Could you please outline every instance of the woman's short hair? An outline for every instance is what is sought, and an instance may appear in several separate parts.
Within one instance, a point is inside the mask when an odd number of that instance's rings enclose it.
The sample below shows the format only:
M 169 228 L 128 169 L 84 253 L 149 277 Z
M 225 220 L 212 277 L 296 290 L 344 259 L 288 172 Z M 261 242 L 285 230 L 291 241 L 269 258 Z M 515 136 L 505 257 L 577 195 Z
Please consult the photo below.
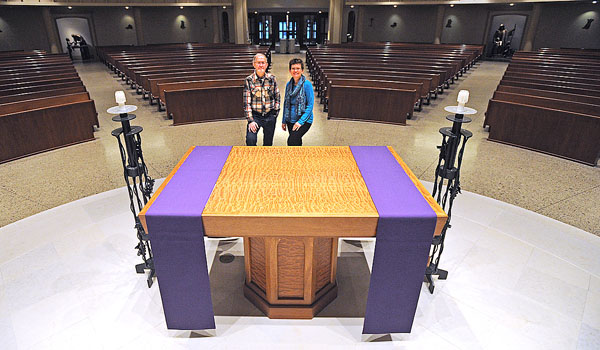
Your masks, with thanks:
M 303 71 L 304 69 L 304 64 L 302 60 L 303 59 L 298 58 L 294 58 L 289 61 L 289 70 L 291 70 L 292 66 L 292 65 L 296 64 L 300 64 Z

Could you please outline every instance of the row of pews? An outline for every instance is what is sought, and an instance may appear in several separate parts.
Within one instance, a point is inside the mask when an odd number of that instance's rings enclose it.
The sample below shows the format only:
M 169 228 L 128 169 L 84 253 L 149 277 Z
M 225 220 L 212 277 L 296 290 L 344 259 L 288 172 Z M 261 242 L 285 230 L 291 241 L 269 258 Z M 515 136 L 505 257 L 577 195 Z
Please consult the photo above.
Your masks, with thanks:
M 390 43 L 351 43 L 333 45 L 317 48 L 308 48 L 306 56 L 307 66 L 317 92 L 330 119 L 364 120 L 406 125 L 406 120 L 413 116 L 413 111 L 421 111 L 423 104 L 427 105 L 474 65 L 483 53 L 483 46 L 473 45 Z
M 0 163 L 45 151 L 87 141 L 94 140 L 94 126 L 99 126 L 96 108 L 72 63 L 67 54 L 51 54 L 37 51 L 20 51 L 0 52 Z
M 166 108 L 167 116 L 177 125 L 205 121 L 244 119 L 241 103 L 243 92 L 244 78 L 253 72 L 252 59 L 255 54 L 262 53 L 266 55 L 270 64 L 270 48 L 251 45 L 219 44 L 193 43 L 195 44 L 176 44 L 118 47 L 98 47 L 97 52 L 101 60 L 133 89 L 151 104 L 157 104 L 159 112 Z
M 557 156 L 595 166 L 600 156 L 600 51 L 580 49 L 542 49 L 532 52 L 517 51 L 514 56 L 489 103 L 483 126 L 489 128 L 489 139 L 495 141 L 525 148 Z

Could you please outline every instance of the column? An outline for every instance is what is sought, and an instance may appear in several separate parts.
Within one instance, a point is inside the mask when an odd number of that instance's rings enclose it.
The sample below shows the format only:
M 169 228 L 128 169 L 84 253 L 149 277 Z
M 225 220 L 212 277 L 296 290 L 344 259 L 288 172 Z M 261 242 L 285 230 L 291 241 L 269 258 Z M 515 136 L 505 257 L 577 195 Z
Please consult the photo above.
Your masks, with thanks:
M 342 24 L 343 8 L 344 0 L 330 0 L 329 17 L 329 25 L 328 38 L 330 43 L 341 43 L 342 29 Z
M 247 5 L 247 0 L 233 0 L 234 19 L 235 27 L 235 44 L 248 44 L 248 38 Z
M 59 45 L 57 28 L 50 12 L 50 7 L 44 7 L 42 11 L 44 23 L 46 28 L 47 36 L 48 41 L 51 53 L 59 53 L 62 51 L 60 45 Z
M 137 7 L 134 7 L 134 24 L 136 32 L 137 45 L 145 45 L 145 42 L 143 32 L 142 24 L 141 9 Z
M 358 6 L 354 9 L 356 10 L 355 27 L 355 42 L 362 42 L 363 33 L 364 27 L 364 15 L 365 11 L 364 6 Z
M 213 43 L 219 43 L 222 41 L 221 38 L 221 27 L 219 15 L 218 7 L 211 7 L 212 19 L 213 39 Z
M 533 3 L 533 9 L 530 22 L 526 32 L 524 41 L 523 50 L 528 51 L 533 50 L 533 44 L 541 11 L 542 5 L 541 3 Z M 514 48 L 517 49 L 519 48 Z
M 441 42 L 441 37 L 444 24 L 445 6 L 443 5 L 438 5 L 436 11 L 436 29 L 433 43 L 436 44 L 440 44 Z

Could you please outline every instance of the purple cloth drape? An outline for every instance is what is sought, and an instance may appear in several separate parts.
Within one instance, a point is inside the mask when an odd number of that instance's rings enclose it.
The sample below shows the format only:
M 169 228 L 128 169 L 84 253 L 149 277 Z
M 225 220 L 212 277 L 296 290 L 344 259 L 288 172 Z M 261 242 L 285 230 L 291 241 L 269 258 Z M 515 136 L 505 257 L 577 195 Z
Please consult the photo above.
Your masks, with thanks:
M 204 242 L 204 232 L 201 215 L 230 152 L 231 147 L 221 146 L 195 147 L 177 172 L 162 191 L 146 213 L 146 219 L 153 251 L 155 268 L 160 290 L 167 325 L 168 329 L 183 329 L 188 330 L 215 329 L 215 324 L 210 289 Z
M 376 243 L 363 329 L 363 333 L 372 334 L 395 333 L 407 333 L 411 331 L 420 291 L 424 276 L 437 218 L 436 214 L 395 158 L 386 147 L 350 146 L 351 150 L 379 214 L 376 236 Z

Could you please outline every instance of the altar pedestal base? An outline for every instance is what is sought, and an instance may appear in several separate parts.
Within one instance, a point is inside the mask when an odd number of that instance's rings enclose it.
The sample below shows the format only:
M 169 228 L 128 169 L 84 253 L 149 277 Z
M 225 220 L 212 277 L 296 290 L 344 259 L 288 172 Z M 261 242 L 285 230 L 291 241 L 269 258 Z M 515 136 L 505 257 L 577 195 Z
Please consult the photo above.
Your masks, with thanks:
M 337 297 L 337 285 L 335 280 L 337 260 L 338 238 L 322 237 L 246 237 L 244 241 L 246 278 L 244 289 L 244 295 L 256 306 L 270 318 L 301 319 L 308 319 L 312 318 L 333 300 Z

